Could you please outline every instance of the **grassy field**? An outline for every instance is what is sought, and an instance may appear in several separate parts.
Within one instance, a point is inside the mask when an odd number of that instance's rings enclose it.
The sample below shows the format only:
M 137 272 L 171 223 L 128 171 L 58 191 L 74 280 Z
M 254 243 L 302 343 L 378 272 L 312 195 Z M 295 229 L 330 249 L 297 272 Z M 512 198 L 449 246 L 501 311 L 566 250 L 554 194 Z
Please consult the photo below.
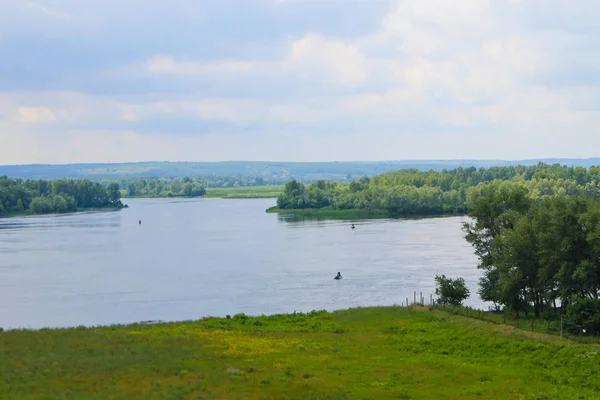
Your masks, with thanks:
M 284 188 L 284 185 L 269 185 L 267 186 L 259 186 L 230 188 L 206 188 L 206 194 L 201 198 L 221 198 L 240 199 L 263 198 L 276 198 L 280 195 Z M 159 196 L 152 195 L 146 196 L 134 196 L 134 198 L 166 198 L 170 197 L 166 194 Z M 127 190 L 121 190 L 122 199 L 130 198 L 127 194 Z
M 329 312 L 249 318 L 241 314 L 229 319 L 209 318 L 193 322 L 31 331 L 7 331 L 0 334 L 0 397 L 4 399 L 133 399 L 504 399 L 600 399 L 599 346 L 577 344 L 564 339 L 454 315 L 438 310 L 381 307 Z
M 207 194 L 203 197 L 214 198 L 236 198 L 240 199 L 247 198 L 276 198 L 281 194 L 284 189 L 284 185 L 272 185 L 270 186 L 258 186 L 250 187 L 228 188 L 207 188 Z

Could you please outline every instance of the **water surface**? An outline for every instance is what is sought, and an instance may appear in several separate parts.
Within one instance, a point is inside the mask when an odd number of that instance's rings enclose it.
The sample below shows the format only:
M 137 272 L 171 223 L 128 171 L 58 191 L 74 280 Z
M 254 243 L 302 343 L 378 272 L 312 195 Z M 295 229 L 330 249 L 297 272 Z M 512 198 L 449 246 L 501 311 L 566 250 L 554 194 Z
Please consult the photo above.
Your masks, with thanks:
M 434 291 L 433 277 L 438 274 L 464 277 L 472 291 L 471 305 L 482 305 L 476 294 L 476 284 L 480 273 L 476 268 L 477 261 L 461 230 L 462 217 L 409 220 L 376 220 L 354 221 L 357 229 L 351 230 L 349 221 L 298 220 L 265 213 L 265 209 L 273 205 L 273 200 L 220 200 L 126 199 L 131 208 L 116 212 L 97 212 L 65 215 L 0 219 L 0 328 L 29 328 L 126 323 L 153 320 L 172 321 L 239 313 L 254 315 L 321 309 L 329 310 L 360 306 L 402 304 L 418 290 L 428 298 Z M 332 280 L 338 270 L 343 274 L 343 281 Z

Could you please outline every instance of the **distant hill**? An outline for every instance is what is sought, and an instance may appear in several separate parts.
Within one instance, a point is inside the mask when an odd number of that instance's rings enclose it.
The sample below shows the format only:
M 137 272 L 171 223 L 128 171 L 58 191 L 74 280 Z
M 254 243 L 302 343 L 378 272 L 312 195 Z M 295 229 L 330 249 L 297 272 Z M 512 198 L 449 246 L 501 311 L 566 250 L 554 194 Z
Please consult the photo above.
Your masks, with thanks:
M 349 175 L 354 178 L 366 175 L 371 176 L 398 169 L 414 168 L 423 171 L 473 167 L 480 168 L 487 168 L 495 166 L 526 165 L 534 165 L 540 162 L 585 167 L 600 165 L 600 158 L 591 158 L 587 159 L 539 159 L 510 161 L 504 160 L 408 160 L 373 162 L 368 161 L 356 162 L 255 162 L 236 161 L 222 162 L 156 162 L 77 164 L 53 165 L 36 164 L 0 166 L 0 176 L 29 179 L 88 178 L 93 179 L 125 177 L 171 177 L 220 175 L 221 176 L 247 176 L 286 180 L 288 179 L 311 180 L 324 179 L 328 180 L 345 179 Z

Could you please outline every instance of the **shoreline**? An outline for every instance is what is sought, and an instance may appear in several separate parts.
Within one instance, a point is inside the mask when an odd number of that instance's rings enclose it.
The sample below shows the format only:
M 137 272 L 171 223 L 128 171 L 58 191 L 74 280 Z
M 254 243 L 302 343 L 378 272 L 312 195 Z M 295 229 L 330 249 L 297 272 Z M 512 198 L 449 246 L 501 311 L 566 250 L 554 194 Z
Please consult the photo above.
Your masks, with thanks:
M 110 212 L 121 211 L 130 207 L 124 203 L 123 207 L 116 207 L 96 208 L 98 207 L 90 208 L 81 208 L 74 211 L 70 211 L 61 213 L 54 212 L 46 213 L 35 213 L 30 211 L 18 212 L 14 212 L 1 216 L 0 215 L 0 220 L 5 219 L 24 217 L 52 216 L 59 216 L 70 215 L 78 213 L 87 212 Z
M 388 218 L 400 219 L 401 218 L 435 218 L 446 217 L 465 216 L 469 214 L 466 212 L 433 213 L 429 214 L 403 214 L 391 213 L 387 210 L 370 210 L 370 211 L 358 209 L 335 210 L 331 209 L 280 209 L 275 206 L 265 210 L 266 213 L 283 215 L 287 214 L 299 217 L 323 217 L 358 218 L 367 218 L 371 219 Z
M 206 188 L 206 193 L 201 196 L 166 195 L 143 195 L 129 196 L 123 193 L 121 197 L 123 199 L 135 199 L 139 198 L 154 199 L 162 198 L 166 199 L 171 198 L 196 199 L 207 198 L 234 199 L 275 199 L 283 192 L 284 187 L 280 185 L 274 185 L 270 186 L 249 186 L 233 188 Z

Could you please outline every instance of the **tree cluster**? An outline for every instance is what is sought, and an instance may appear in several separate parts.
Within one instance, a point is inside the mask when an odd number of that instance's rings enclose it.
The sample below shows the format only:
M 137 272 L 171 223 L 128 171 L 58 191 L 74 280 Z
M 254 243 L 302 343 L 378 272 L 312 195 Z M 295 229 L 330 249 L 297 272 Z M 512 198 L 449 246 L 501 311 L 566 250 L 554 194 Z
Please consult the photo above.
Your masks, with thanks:
M 196 197 L 203 196 L 206 192 L 206 188 L 224 188 L 247 187 L 266 185 L 270 184 L 283 183 L 283 181 L 265 179 L 261 177 L 223 176 L 212 176 L 199 176 L 178 178 L 172 177 L 124 178 L 117 181 L 113 179 L 103 179 L 99 182 L 106 186 L 111 183 L 117 183 L 120 189 L 125 191 L 126 195 L 130 197 L 168 197 L 172 196 L 181 197 Z
M 429 215 L 453 213 L 458 214 L 467 213 L 474 200 L 481 196 L 482 192 L 487 185 L 521 187 L 526 189 L 530 198 L 540 199 L 557 196 L 583 196 L 595 199 L 600 199 L 600 167 L 592 167 L 588 169 L 541 164 L 535 166 L 497 167 L 486 169 L 473 168 L 422 172 L 412 169 L 386 173 L 372 178 L 364 177 L 359 180 L 350 182 L 330 182 L 320 181 L 307 185 L 294 180 L 287 183 L 284 191 L 277 200 L 277 207 L 283 209 L 384 210 L 393 215 Z
M 517 313 L 533 308 L 536 317 L 547 311 L 556 311 L 559 302 L 562 309 L 568 310 L 572 307 L 583 307 L 591 310 L 600 309 L 585 302 L 597 303 L 600 289 L 600 203 L 588 197 L 572 196 L 533 197 L 526 186 L 501 186 L 488 184 L 481 188 L 480 194 L 470 206 L 469 215 L 473 221 L 464 225 L 467 240 L 474 248 L 484 275 L 480 282 L 479 293 L 482 299 L 514 309 Z
M 124 207 L 120 199 L 121 195 L 118 184 L 110 184 L 106 187 L 86 179 L 74 180 L 57 180 L 53 181 L 10 179 L 4 176 L 0 180 L 0 216 L 26 212 L 38 214 L 71 212 L 79 209 L 92 208 L 119 208 Z

